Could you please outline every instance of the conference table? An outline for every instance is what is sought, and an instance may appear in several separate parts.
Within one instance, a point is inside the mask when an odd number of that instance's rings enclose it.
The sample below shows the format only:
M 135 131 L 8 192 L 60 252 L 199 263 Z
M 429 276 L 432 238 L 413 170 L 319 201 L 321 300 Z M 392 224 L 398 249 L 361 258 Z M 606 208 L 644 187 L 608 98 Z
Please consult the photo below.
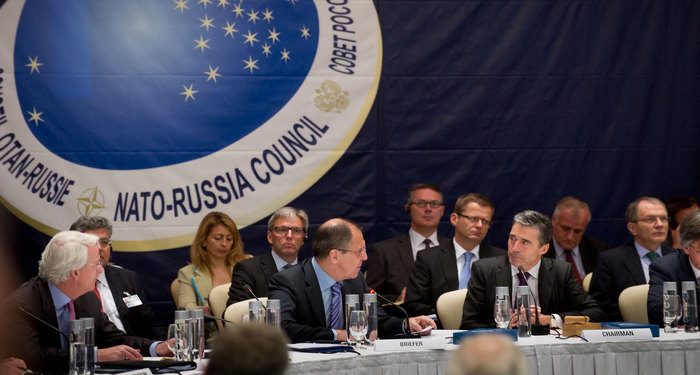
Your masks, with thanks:
M 520 338 L 516 343 L 526 359 L 531 374 L 548 375 L 632 375 L 636 374 L 659 375 L 700 374 L 700 333 L 668 333 L 661 332 L 660 337 L 649 340 L 618 342 L 586 342 L 578 338 L 557 339 L 555 335 Z M 446 343 L 444 350 L 430 350 L 403 352 L 377 352 L 370 348 L 359 348 L 360 355 L 346 352 L 329 354 L 290 352 L 291 362 L 288 374 L 384 374 L 419 375 L 445 374 L 453 350 L 458 347 L 450 343 L 454 331 L 446 330 L 434 330 L 431 335 L 421 339 Z

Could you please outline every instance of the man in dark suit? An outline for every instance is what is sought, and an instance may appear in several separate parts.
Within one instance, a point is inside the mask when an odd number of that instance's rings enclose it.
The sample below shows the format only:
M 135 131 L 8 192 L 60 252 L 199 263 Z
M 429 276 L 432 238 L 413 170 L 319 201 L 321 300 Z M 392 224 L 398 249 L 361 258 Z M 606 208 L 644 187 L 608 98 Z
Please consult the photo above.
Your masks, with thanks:
M 251 291 L 258 297 L 265 297 L 269 295 L 268 283 L 272 276 L 282 270 L 297 264 L 299 251 L 307 237 L 308 227 L 308 216 L 304 210 L 288 207 L 282 207 L 273 213 L 268 222 L 267 240 L 271 247 L 271 252 L 241 261 L 235 265 L 232 275 L 232 280 L 228 295 L 227 306 L 237 302 L 253 298 Z
M 586 315 L 593 321 L 602 321 L 605 313 L 592 298 L 586 295 L 573 277 L 570 263 L 542 257 L 548 250 L 552 235 L 551 221 L 544 215 L 535 211 L 525 211 L 515 215 L 513 224 L 508 239 L 508 255 L 482 260 L 474 264 L 472 277 L 468 286 L 469 291 L 465 300 L 461 328 L 466 329 L 481 327 L 495 327 L 494 316 L 495 290 L 497 286 L 507 286 L 511 290 L 510 295 L 514 297 L 515 286 L 528 285 L 541 311 L 539 317 L 540 323 L 560 327 L 562 318 L 568 315 Z
M 591 281 L 590 294 L 603 308 L 606 312 L 610 321 L 622 321 L 618 305 L 618 297 L 623 290 L 631 286 L 649 283 L 649 266 L 660 257 L 673 253 L 672 249 L 662 245 L 667 238 L 669 218 L 664 203 L 657 199 L 652 197 L 642 197 L 629 204 L 626 211 L 627 228 L 634 238 L 634 243 L 608 250 L 600 253 Z
M 118 266 L 111 263 L 111 244 L 112 226 L 106 218 L 99 216 L 82 216 L 71 225 L 70 229 L 89 234 L 93 234 L 99 237 L 100 255 L 104 270 L 97 278 L 95 289 L 95 293 L 101 303 L 102 309 L 111 321 L 121 330 L 130 335 L 156 340 L 165 340 L 167 335 L 166 326 L 156 318 L 139 280 L 138 276 L 135 272 Z
M 675 252 L 661 258 L 650 266 L 650 285 L 647 302 L 647 307 L 649 322 L 653 324 L 663 325 L 663 283 L 669 281 L 677 282 L 677 289 L 679 296 L 682 290 L 681 282 L 686 281 L 694 282 L 696 286 L 696 303 L 700 301 L 700 211 L 694 211 L 684 218 L 679 228 L 679 242 L 682 252 Z
M 436 300 L 444 293 L 466 287 L 471 274 L 471 265 L 478 260 L 505 254 L 505 250 L 489 246 L 481 243 L 486 235 L 490 226 L 494 211 L 494 206 L 488 198 L 478 193 L 471 193 L 460 196 L 457 200 L 454 211 L 450 216 L 450 220 L 455 229 L 455 234 L 453 240 L 423 251 L 419 253 L 411 276 L 409 280 L 404 307 L 409 314 L 422 315 L 436 314 Z
M 404 209 L 410 218 L 410 228 L 408 232 L 374 244 L 370 250 L 366 273 L 369 286 L 382 295 L 398 303 L 404 300 L 406 286 L 418 252 L 428 248 L 448 243 L 448 238 L 438 236 L 437 228 L 444 213 L 444 202 L 440 188 L 436 185 L 424 183 L 416 183 L 410 187 L 407 202 Z
M 10 344 L 6 350 L 9 354 L 25 360 L 30 369 L 46 372 L 66 372 L 69 352 L 67 340 L 70 320 L 85 317 L 95 318 L 95 340 L 97 347 L 97 361 L 129 360 L 141 360 L 143 355 L 162 356 L 171 354 L 165 343 L 127 335 L 115 326 L 100 309 L 100 304 L 93 291 L 96 277 L 102 270 L 97 236 L 73 231 L 57 233 L 48 244 L 41 257 L 38 276 L 26 282 L 5 300 L 2 314 L 4 339 L 2 344 Z
M 363 261 L 367 259 L 364 238 L 358 226 L 344 219 L 331 219 L 320 226 L 314 235 L 313 242 L 313 257 L 308 259 L 299 266 L 282 271 L 273 276 L 270 282 L 270 298 L 280 300 L 281 310 L 281 325 L 292 342 L 331 340 L 345 341 L 347 337 L 343 312 L 343 296 L 350 294 L 358 294 L 362 305 L 363 293 L 368 293 L 369 289 L 360 271 Z M 429 326 L 434 328 L 435 324 L 431 319 L 424 317 L 401 319 L 389 316 L 379 307 L 378 312 L 378 329 L 380 337 L 388 337 L 406 331 L 417 331 Z
M 549 249 L 545 256 L 549 258 L 565 261 L 571 263 L 575 279 L 580 283 L 587 273 L 593 272 L 599 251 L 607 250 L 607 245 L 601 241 L 590 237 L 585 234 L 586 229 L 591 217 L 590 209 L 586 203 L 572 196 L 568 196 L 561 199 L 556 205 L 552 215 L 553 239 L 550 243 Z

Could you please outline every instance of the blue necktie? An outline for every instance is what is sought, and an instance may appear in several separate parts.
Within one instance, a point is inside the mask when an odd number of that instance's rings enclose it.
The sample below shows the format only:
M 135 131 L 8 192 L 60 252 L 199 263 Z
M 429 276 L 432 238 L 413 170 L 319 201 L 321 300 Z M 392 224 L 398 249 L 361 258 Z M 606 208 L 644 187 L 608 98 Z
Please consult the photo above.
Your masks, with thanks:
M 467 287 L 469 280 L 471 276 L 471 260 L 474 255 L 472 252 L 468 251 L 463 254 L 465 261 L 461 273 L 459 283 L 459 289 L 463 289 Z
M 342 282 L 337 282 L 331 286 L 331 313 L 330 324 L 329 328 L 342 328 L 341 324 L 341 319 L 340 315 L 341 311 L 341 292 Z

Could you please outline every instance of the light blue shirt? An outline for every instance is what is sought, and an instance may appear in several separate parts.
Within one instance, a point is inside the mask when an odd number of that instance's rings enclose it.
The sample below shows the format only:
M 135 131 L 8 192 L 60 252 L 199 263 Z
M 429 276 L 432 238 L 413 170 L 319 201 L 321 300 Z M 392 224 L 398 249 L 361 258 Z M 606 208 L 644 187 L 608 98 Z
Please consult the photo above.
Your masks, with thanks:
M 49 289 L 55 309 L 55 312 L 60 330 L 68 337 L 70 333 L 70 316 L 68 308 L 68 303 L 72 300 L 62 292 L 54 285 L 52 283 L 48 283 Z M 62 346 L 67 348 L 67 343 L 66 338 L 62 336 Z
M 331 288 L 337 281 L 327 274 L 319 265 L 314 257 L 312 260 L 312 266 L 318 281 L 322 296 L 326 322 L 326 326 L 330 326 L 331 312 L 331 303 L 332 293 Z M 340 321 L 344 321 L 342 304 L 341 300 Z M 334 329 L 334 337 L 337 337 Z
M 271 254 L 274 260 L 278 272 L 283 270 L 283 267 L 290 263 L 288 263 L 273 251 L 271 249 Z M 295 259 L 291 264 L 291 265 L 295 265 L 298 263 L 298 259 Z
M 645 276 L 646 282 L 649 283 L 650 276 L 649 275 L 649 268 L 651 263 L 650 259 L 646 257 L 646 254 L 653 250 L 647 249 L 635 241 L 634 244 L 636 250 L 640 258 L 640 260 Z M 663 256 L 661 249 L 661 245 L 655 249 L 656 254 L 658 254 L 659 258 Z

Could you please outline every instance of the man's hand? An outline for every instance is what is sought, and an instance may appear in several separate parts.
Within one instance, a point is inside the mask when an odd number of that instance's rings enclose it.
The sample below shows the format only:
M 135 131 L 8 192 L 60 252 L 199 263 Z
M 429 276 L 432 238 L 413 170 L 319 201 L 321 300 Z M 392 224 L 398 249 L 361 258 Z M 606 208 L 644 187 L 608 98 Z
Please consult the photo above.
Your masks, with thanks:
M 429 327 L 436 330 L 437 326 L 436 323 L 431 319 L 425 316 L 416 316 L 418 317 L 409 318 L 408 321 L 409 328 L 411 332 L 417 332 Z
M 120 345 L 112 347 L 103 349 L 97 349 L 97 361 L 100 362 L 107 361 L 130 360 L 142 360 L 143 358 L 139 352 L 139 351 L 126 345 Z
M 346 330 L 337 329 L 335 330 L 336 334 L 336 341 L 347 341 L 347 334 Z
M 11 357 L 4 360 L 0 365 L 0 374 L 15 375 L 24 375 L 27 371 L 26 365 L 23 360 L 18 358 Z
M 394 302 L 394 303 L 398 304 L 402 304 L 404 302 L 406 291 L 406 287 L 402 288 L 402 289 L 400 294 Z
M 158 344 L 157 344 L 155 349 L 156 353 L 159 357 L 171 357 L 174 355 L 171 351 L 168 346 L 168 341 L 163 341 Z M 171 346 L 174 346 L 175 342 L 174 338 L 168 340 L 171 341 Z

